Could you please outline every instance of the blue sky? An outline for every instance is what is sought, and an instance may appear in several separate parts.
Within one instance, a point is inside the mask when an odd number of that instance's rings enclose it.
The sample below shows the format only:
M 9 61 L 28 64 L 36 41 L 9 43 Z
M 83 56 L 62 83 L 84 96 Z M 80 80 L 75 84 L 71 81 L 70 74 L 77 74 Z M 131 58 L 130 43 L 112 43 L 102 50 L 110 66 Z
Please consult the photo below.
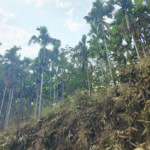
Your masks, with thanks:
M 10 48 L 14 45 L 20 46 L 22 47 L 21 54 L 28 57 L 34 57 L 37 55 L 39 47 L 35 46 L 28 46 L 27 44 L 30 38 L 33 34 L 37 34 L 36 27 L 41 26 L 47 26 L 50 35 L 55 38 L 60 39 L 63 47 L 68 44 L 69 46 L 73 46 L 77 44 L 83 34 L 87 34 L 89 30 L 89 25 L 84 21 L 83 17 L 88 14 L 92 6 L 92 0 L 0 0 L 0 41 L 4 44 L 0 47 L 2 55 L 5 51 L 5 50 Z

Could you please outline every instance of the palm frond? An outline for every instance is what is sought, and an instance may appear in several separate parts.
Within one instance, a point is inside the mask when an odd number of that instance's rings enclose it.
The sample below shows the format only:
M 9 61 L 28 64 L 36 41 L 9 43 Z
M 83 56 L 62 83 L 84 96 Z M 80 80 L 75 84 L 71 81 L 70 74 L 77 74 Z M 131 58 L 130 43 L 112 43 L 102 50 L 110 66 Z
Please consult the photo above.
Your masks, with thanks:
M 29 39 L 28 45 L 31 45 L 31 43 L 39 43 L 40 41 L 38 37 L 34 35 L 33 35 L 30 40 Z

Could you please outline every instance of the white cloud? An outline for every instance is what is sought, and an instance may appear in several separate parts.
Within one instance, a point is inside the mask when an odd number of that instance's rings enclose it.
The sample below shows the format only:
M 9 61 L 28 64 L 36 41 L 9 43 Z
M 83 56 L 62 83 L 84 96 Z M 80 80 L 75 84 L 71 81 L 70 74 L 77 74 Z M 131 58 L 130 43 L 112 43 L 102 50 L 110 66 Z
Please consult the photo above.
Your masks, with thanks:
M 74 9 L 72 7 L 71 9 L 67 11 L 67 15 L 72 17 L 73 15 L 73 13 Z
M 82 22 L 76 21 L 73 20 L 74 16 L 73 14 L 74 10 L 73 8 L 68 11 L 67 12 L 68 17 L 66 21 L 66 24 L 70 31 L 74 32 L 79 31 L 83 28 L 84 24 Z
M 7 13 L 1 9 L 0 10 L 0 22 L 4 22 L 3 23 L 9 20 L 10 19 L 12 19 L 15 15 L 12 13 Z
M 33 50 L 33 47 L 26 46 L 31 36 L 28 32 L 21 28 L 14 26 L 13 26 L 8 23 L 9 19 L 10 19 L 15 16 L 14 14 L 5 12 L 1 8 L 0 10 L 0 42 L 3 44 L 0 47 L 1 50 L 0 53 L 3 54 L 5 53 L 5 50 L 10 49 L 12 46 L 17 45 L 15 46 L 20 46 L 22 47 L 21 54 L 24 56 L 32 57 L 32 58 L 36 56 L 37 54 L 38 53 Z
M 36 7 L 40 7 L 45 5 L 51 2 L 54 2 L 55 3 L 57 7 L 62 8 L 67 8 L 73 5 L 74 4 L 83 4 L 87 2 L 93 2 L 96 0 L 22 0 L 26 3 L 31 4 L 35 6 Z
M 52 0 L 23 0 L 27 3 L 32 4 L 36 7 L 40 7 L 50 2 Z
M 24 57 L 24 56 L 32 58 L 36 57 L 38 53 L 38 51 L 37 47 L 33 46 L 28 46 L 28 42 L 31 36 L 31 34 L 30 34 L 26 31 L 18 27 L 12 26 L 5 23 L 0 24 L 0 41 L 2 42 L 2 46 L 0 46 L 1 52 L 1 54 L 4 54 L 6 49 L 10 49 L 12 46 L 17 45 L 15 46 L 20 46 L 22 48 L 21 53 L 22 56 Z
M 66 8 L 71 6 L 72 4 L 70 1 L 66 0 L 24 0 L 26 3 L 31 4 L 32 4 L 36 7 L 40 7 L 49 3 L 53 1 L 56 5 L 57 7 L 62 8 Z
M 62 0 L 55 0 L 56 2 L 56 6 L 62 8 L 70 7 L 72 4 L 71 2 Z

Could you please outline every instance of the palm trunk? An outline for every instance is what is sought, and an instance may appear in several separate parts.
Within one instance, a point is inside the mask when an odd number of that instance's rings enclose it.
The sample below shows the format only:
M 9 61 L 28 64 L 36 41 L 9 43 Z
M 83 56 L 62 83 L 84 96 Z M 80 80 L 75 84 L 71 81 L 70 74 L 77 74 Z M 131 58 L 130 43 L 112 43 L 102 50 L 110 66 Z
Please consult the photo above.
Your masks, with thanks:
M 21 88 L 19 101 L 18 114 L 17 125 L 19 128 L 19 124 L 20 124 L 23 111 L 23 105 L 22 101 L 23 91 L 23 85 L 22 83 L 22 88 Z
M 37 118 L 38 106 L 39 94 L 38 96 L 38 91 L 37 89 L 37 94 L 36 99 L 34 111 L 34 117 Z
M 52 93 L 51 82 L 51 75 L 50 77 L 50 86 L 49 84 L 50 88 L 49 93 L 50 98 L 49 102 L 49 106 L 51 106 Z
M 56 93 L 56 103 L 60 102 L 59 101 L 59 93 L 58 86 L 57 84 Z
M 133 43 L 136 50 L 136 51 L 138 58 L 139 60 L 140 58 L 139 51 L 137 47 L 135 39 L 133 35 L 133 33 L 131 33 L 132 35 Z
M 64 88 L 65 84 L 64 86 L 64 80 L 62 83 L 62 101 L 64 98 Z
M 56 101 L 56 85 L 54 83 L 54 104 Z
M 104 41 L 106 52 L 107 60 L 108 62 L 110 75 L 112 80 L 113 80 L 112 70 L 109 57 L 109 52 L 106 40 L 106 35 L 105 37 L 104 28 L 103 30 L 104 37 Z
M 27 116 L 26 120 L 29 121 L 30 119 L 31 111 L 31 107 L 32 97 L 30 98 L 29 99 L 26 106 L 27 106 Z
M 6 85 L 5 88 L 6 89 L 4 89 L 2 101 L 0 109 L 0 115 L 1 117 L 3 106 L 4 102 L 6 93 L 7 87 Z
M 99 61 L 102 73 L 102 84 L 104 82 L 105 74 L 104 73 L 104 69 L 101 59 L 99 57 Z M 101 81 L 100 80 L 100 82 L 101 82 Z
M 141 44 L 144 55 L 145 59 L 146 57 L 146 53 L 142 43 Z
M 6 115 L 4 123 L 4 131 L 6 131 L 8 127 L 9 118 L 10 116 L 10 112 L 12 104 L 13 97 L 14 89 L 13 87 L 10 91 L 9 101 L 8 102 Z
M 89 75 L 88 66 L 87 69 L 87 76 L 88 88 L 89 96 L 91 94 L 91 90 L 90 83 Z
M 52 102 L 52 88 L 50 86 L 50 97 L 49 106 L 51 106 Z
M 41 79 L 40 92 L 39 106 L 39 117 L 41 117 L 42 103 L 42 97 L 43 85 L 44 73 L 44 69 L 42 67 Z
M 128 29 L 129 32 L 131 32 L 131 35 L 133 40 L 134 47 L 135 47 L 138 58 L 139 59 L 140 59 L 139 50 L 138 50 L 136 42 L 132 31 L 131 31 L 130 24 L 130 20 L 129 22 L 127 11 L 125 11 L 125 13 L 126 25 Z

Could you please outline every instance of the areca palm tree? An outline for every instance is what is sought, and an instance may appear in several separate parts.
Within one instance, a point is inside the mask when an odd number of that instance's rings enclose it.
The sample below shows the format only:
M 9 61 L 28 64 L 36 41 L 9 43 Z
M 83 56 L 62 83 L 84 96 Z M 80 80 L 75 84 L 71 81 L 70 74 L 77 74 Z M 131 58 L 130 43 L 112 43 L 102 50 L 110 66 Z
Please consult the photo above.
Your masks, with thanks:
M 6 80 L 6 84 L 5 88 L 9 87 L 9 96 L 7 105 L 6 114 L 4 122 L 4 130 L 7 130 L 9 120 L 10 116 L 10 114 L 12 103 L 13 98 L 14 94 L 14 90 L 17 83 L 17 79 L 19 67 L 20 62 L 19 57 L 17 54 L 17 52 L 20 48 L 15 46 L 9 50 L 7 50 L 7 53 L 5 55 L 5 72 Z M 5 99 L 5 96 L 4 97 Z
M 121 12 L 122 16 L 122 21 L 120 22 L 120 26 L 124 32 L 125 35 L 127 31 L 128 33 L 128 34 L 133 41 L 133 44 L 135 48 L 137 55 L 138 59 L 140 59 L 140 55 L 138 47 L 135 39 L 134 32 L 135 22 L 135 18 L 134 18 L 132 10 L 133 10 L 134 6 L 133 2 L 131 1 L 133 0 L 115 0 L 115 4 L 116 4 L 122 8 L 119 11 L 120 14 Z
M 92 28 L 89 34 L 89 35 L 91 38 L 89 42 L 90 45 L 89 50 L 89 57 L 93 59 L 96 59 L 96 64 L 97 64 L 95 69 L 98 69 L 98 79 L 100 79 L 100 83 L 102 84 L 102 83 L 106 77 L 105 72 L 106 74 L 105 69 L 105 64 L 107 64 L 107 56 L 106 51 L 104 47 L 104 45 L 101 40 L 102 38 L 101 34 L 100 34 L 96 24 L 91 26 L 93 27 Z
M 16 108 L 17 114 L 17 125 L 18 127 L 20 123 L 23 115 L 23 96 L 25 95 L 26 87 L 28 83 L 28 79 L 29 80 L 32 81 L 32 82 L 30 82 L 32 86 L 33 83 L 34 82 L 31 79 L 31 75 L 29 73 L 30 67 L 29 67 L 32 62 L 33 61 L 29 58 L 27 58 L 25 57 L 24 59 L 20 61 L 20 68 L 18 72 L 18 78 L 19 82 L 18 85 L 19 89 L 18 96 L 18 107 Z M 30 97 L 35 94 L 33 92 L 32 95 L 31 95 L 27 98 L 29 102 Z
M 59 63 L 60 61 L 60 54 L 59 49 L 61 45 L 61 41 L 57 40 L 56 40 L 54 44 L 54 46 L 50 55 L 51 63 L 51 67 L 53 74 L 53 98 L 55 103 L 57 101 L 58 103 L 58 99 L 57 94 L 58 88 L 57 88 L 59 80 L 58 81 L 58 76 L 60 73 Z
M 34 116 L 36 119 L 38 115 L 39 117 L 38 105 L 39 99 L 40 81 L 41 68 L 39 64 L 39 57 L 36 57 L 33 62 L 31 66 L 30 67 L 30 68 L 33 72 L 31 76 L 31 78 L 33 82 L 33 85 L 34 83 L 36 87 L 35 90 L 36 88 L 35 94 L 36 92 L 35 100 L 34 105 L 35 103 L 34 110 Z
M 41 47 L 39 54 L 40 61 L 41 71 L 40 91 L 39 106 L 39 116 L 40 118 L 42 107 L 42 97 L 43 87 L 44 73 L 44 69 L 45 67 L 48 63 L 48 59 L 49 59 L 46 54 L 47 50 L 48 51 L 47 47 L 49 44 L 54 45 L 54 44 L 56 41 L 57 40 L 49 36 L 48 31 L 46 27 L 42 26 L 42 27 L 37 28 L 37 30 L 39 33 L 39 35 L 38 36 L 34 35 L 31 38 L 29 42 L 29 46 L 32 43 L 36 44 L 34 43 L 36 43 L 40 45 Z
M 112 4 L 111 5 L 112 1 L 109 1 L 107 4 L 107 6 L 104 6 L 104 2 L 101 0 L 95 0 L 97 1 L 93 3 L 93 7 L 91 11 L 88 15 L 89 16 L 83 17 L 85 18 L 87 22 L 91 24 L 91 27 L 96 25 L 93 24 L 96 24 L 99 32 L 103 37 L 102 40 L 104 41 L 105 47 L 107 58 L 107 60 L 109 68 L 110 75 L 112 80 L 113 80 L 112 70 L 110 58 L 110 52 L 108 48 L 107 38 L 106 33 L 106 29 L 108 29 L 108 23 L 107 23 L 105 18 L 106 16 L 110 17 L 112 12 L 114 9 L 113 5 Z
M 79 63 L 80 63 L 82 67 L 83 79 L 85 85 L 88 86 L 89 93 L 89 95 L 91 91 L 90 86 L 88 67 L 88 53 L 89 55 L 87 44 L 87 36 L 85 35 L 83 35 L 81 40 L 75 48 L 76 53 L 75 53 L 74 57 L 75 57 L 77 58 Z
M 143 0 L 139 1 L 135 0 L 135 7 L 133 11 L 133 15 L 134 15 L 136 19 L 134 31 L 135 35 L 136 38 L 139 43 L 140 48 L 143 50 L 143 53 L 146 58 L 146 45 L 149 45 L 149 41 L 150 37 L 149 31 L 150 27 L 149 26 L 150 14 L 150 10 L 148 6 L 148 3 L 147 2 Z

